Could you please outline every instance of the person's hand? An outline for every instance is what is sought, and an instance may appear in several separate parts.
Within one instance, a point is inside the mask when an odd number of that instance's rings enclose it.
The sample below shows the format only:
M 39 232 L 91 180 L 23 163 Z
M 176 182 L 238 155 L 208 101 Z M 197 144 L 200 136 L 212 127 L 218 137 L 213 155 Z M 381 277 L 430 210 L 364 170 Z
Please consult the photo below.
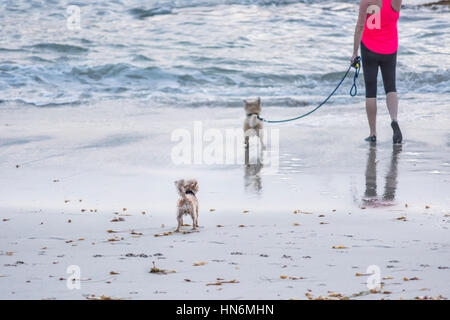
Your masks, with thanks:
M 350 59 L 350 63 L 353 64 L 353 63 L 357 57 L 357 54 L 353 54 L 351 58 Z

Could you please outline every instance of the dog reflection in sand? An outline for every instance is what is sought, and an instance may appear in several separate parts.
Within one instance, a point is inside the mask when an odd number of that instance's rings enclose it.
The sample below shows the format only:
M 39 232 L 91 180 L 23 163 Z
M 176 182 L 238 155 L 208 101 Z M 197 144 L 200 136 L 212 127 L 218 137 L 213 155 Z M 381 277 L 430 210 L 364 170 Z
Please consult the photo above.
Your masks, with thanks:
M 246 161 L 245 166 L 244 184 L 245 188 L 246 191 L 258 194 L 260 194 L 262 189 L 262 185 L 261 176 L 260 172 L 263 167 L 263 163 L 260 158 L 255 163 L 251 163 L 248 161 Z
M 174 232 L 179 232 L 180 228 L 183 224 L 183 215 L 190 215 L 192 219 L 193 223 L 193 231 L 198 227 L 198 223 L 199 207 L 198 200 L 196 196 L 199 188 L 198 183 L 195 179 L 189 180 L 185 180 L 181 180 L 175 181 L 175 184 L 180 197 L 177 204 L 177 220 L 178 224 L 177 228 Z
M 250 101 L 244 100 L 245 106 L 244 106 L 246 114 L 247 115 L 244 122 L 245 147 L 249 149 L 249 137 L 255 135 L 259 137 L 262 148 L 263 150 L 265 147 L 263 141 L 263 124 L 259 117 L 262 108 L 261 105 L 261 99 L 259 98 L 254 101 Z

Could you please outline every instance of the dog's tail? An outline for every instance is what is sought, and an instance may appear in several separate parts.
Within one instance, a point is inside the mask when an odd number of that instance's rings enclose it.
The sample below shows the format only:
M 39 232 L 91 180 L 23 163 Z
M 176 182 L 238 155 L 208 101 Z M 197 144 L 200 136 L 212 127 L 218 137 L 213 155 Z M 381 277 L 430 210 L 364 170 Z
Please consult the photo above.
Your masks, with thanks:
M 185 188 L 184 187 L 185 182 L 182 178 L 182 180 L 175 181 L 175 184 L 178 192 L 181 197 L 186 198 Z

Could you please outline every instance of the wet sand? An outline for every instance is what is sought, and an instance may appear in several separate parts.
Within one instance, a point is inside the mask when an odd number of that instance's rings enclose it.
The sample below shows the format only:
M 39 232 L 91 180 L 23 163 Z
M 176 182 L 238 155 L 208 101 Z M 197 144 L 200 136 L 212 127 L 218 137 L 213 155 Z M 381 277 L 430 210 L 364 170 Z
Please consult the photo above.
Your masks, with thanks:
M 449 298 L 450 294 L 449 185 L 450 178 L 448 116 L 445 105 L 436 104 L 432 110 L 412 103 L 399 116 L 406 142 L 400 147 L 393 147 L 387 111 L 380 107 L 378 144 L 372 147 L 363 141 L 368 132 L 362 103 L 334 105 L 304 120 L 281 126 L 269 126 L 280 129 L 279 168 L 275 171 L 268 165 L 174 165 L 169 157 L 174 144 L 169 138 L 176 127 L 192 130 L 194 119 L 202 122 L 204 129 L 242 128 L 243 112 L 239 109 L 150 109 L 145 106 L 100 105 L 77 108 L 30 108 L 2 106 L 0 127 L 0 299 L 80 299 L 106 297 L 126 299 L 302 299 L 322 297 L 360 299 L 413 299 L 417 297 Z M 188 225 L 184 229 L 187 233 L 174 234 L 176 193 L 173 181 L 182 177 L 199 179 L 200 231 L 191 233 Z M 371 293 L 366 284 L 368 266 L 379 266 L 382 288 Z M 80 266 L 81 290 L 67 288 L 67 268 L 72 265 Z M 299 113 L 297 108 L 265 108 L 264 117 L 278 119 Z M 156 268 L 172 271 L 165 274 L 150 273 L 153 263 Z M 270 158 L 272 150 L 269 145 L 263 157 Z

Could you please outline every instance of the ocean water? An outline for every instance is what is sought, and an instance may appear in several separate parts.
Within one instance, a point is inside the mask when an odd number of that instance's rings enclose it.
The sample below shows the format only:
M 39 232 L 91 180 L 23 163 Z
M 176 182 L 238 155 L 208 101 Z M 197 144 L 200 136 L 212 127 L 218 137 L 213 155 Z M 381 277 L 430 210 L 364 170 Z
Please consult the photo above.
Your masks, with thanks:
M 347 68 L 352 51 L 353 31 L 357 16 L 358 1 L 270 0 L 186 0 L 168 1 L 118 0 L 109 1 L 3 0 L 0 5 L 0 104 L 29 105 L 39 107 L 62 107 L 122 101 L 127 104 L 137 102 L 152 108 L 168 106 L 183 107 L 242 107 L 242 98 L 261 96 L 265 105 L 276 107 L 306 107 L 322 100 L 333 88 Z M 399 24 L 398 91 L 402 98 L 428 102 L 438 100 L 444 105 L 450 105 L 450 9 L 447 5 L 432 8 L 420 6 L 428 1 L 405 1 Z M 350 79 L 330 103 L 346 104 L 352 100 L 348 95 Z M 68 23 L 75 17 L 72 10 L 79 10 L 79 29 Z M 361 76 L 359 96 L 363 95 L 364 90 Z M 383 92 L 380 79 L 379 92 Z

